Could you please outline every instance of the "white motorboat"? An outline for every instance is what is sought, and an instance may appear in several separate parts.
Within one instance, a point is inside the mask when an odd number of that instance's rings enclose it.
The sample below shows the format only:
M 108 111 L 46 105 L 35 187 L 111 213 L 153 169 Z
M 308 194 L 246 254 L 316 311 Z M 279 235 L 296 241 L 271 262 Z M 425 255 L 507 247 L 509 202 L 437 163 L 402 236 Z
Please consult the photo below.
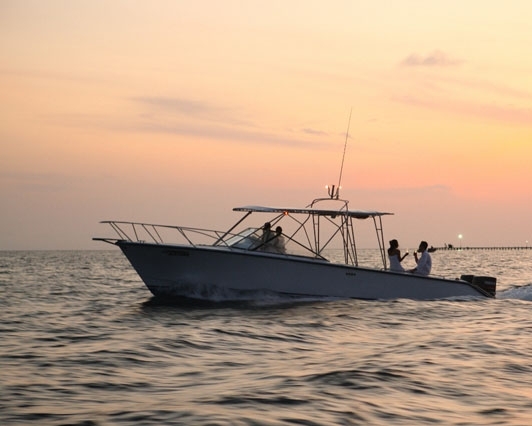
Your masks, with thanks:
M 329 198 L 318 198 L 305 208 L 283 208 L 252 206 L 233 208 L 244 215 L 226 231 L 119 221 L 105 221 L 116 233 L 115 237 L 93 239 L 117 245 L 123 252 L 153 295 L 163 297 L 185 297 L 206 299 L 256 297 L 263 292 L 287 295 L 371 299 L 405 299 L 425 300 L 446 298 L 495 297 L 496 278 L 464 275 L 459 279 L 418 275 L 406 272 L 393 272 L 388 269 L 382 222 L 382 218 L 390 213 L 371 211 L 349 210 L 347 201 L 339 199 L 333 188 Z M 376 231 L 380 267 L 359 265 L 359 252 L 355 235 L 355 222 L 369 220 Z M 251 227 L 245 224 L 258 217 Z M 274 232 L 275 227 L 283 227 L 279 233 Z

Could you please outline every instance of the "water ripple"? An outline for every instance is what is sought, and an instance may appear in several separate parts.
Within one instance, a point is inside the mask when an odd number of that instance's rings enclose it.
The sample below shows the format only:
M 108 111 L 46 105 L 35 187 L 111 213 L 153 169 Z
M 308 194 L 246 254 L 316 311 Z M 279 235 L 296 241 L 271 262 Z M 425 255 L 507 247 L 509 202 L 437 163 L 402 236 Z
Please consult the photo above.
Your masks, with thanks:
M 98 425 L 122 424 L 141 425 L 313 425 L 336 424 L 348 425 L 475 424 L 526 425 L 532 416 L 532 396 L 526 379 L 532 372 L 532 360 L 530 302 L 532 294 L 529 257 L 503 259 L 504 253 L 482 253 L 483 261 L 491 255 L 501 277 L 501 290 L 496 300 L 415 302 L 411 301 L 302 300 L 284 299 L 209 302 L 165 301 L 153 299 L 119 252 L 0 252 L 0 366 L 1 376 L 0 420 L 1 424 Z M 454 261 L 464 267 L 480 263 L 471 252 L 466 260 L 453 253 Z

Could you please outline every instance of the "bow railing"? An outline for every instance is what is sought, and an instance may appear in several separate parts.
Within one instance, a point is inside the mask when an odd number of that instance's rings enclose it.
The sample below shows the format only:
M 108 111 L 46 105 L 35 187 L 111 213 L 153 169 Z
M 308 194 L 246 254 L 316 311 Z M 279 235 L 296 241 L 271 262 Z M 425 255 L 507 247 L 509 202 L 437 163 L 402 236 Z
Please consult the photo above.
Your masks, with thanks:
M 207 244 L 212 245 L 216 243 L 219 245 L 226 245 L 224 243 L 228 237 L 234 237 L 234 234 L 229 234 L 225 231 L 220 231 L 207 229 L 187 227 L 171 225 L 164 225 L 138 222 L 116 221 L 102 221 L 101 223 L 107 224 L 113 229 L 117 236 L 116 238 L 95 238 L 93 239 L 113 243 L 120 241 L 136 242 L 156 244 L 178 244 L 182 243 L 194 246 Z

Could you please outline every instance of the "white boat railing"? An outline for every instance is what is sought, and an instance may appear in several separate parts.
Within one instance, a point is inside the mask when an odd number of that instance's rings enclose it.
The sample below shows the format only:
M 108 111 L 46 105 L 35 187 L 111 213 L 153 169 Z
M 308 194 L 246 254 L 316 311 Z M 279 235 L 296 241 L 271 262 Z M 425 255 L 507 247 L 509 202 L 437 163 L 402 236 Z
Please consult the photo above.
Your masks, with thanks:
M 114 244 L 121 241 L 159 245 L 170 244 L 185 244 L 194 247 L 209 245 L 239 250 L 256 251 L 264 251 L 265 242 L 261 239 L 262 228 L 251 227 L 235 232 L 178 226 L 174 225 L 164 225 L 138 222 L 120 221 L 103 221 L 99 223 L 107 224 L 113 229 L 117 236 L 116 238 L 106 237 L 97 237 L 92 240 L 102 241 Z M 295 239 L 290 235 L 282 234 L 287 243 L 292 249 L 288 254 L 298 255 L 329 260 L 321 254 L 314 251 L 311 244 L 305 244 Z
M 185 243 L 194 246 L 205 244 L 213 244 L 221 238 L 227 232 L 206 229 L 169 225 L 164 225 L 138 222 L 118 221 L 102 221 L 102 223 L 109 224 L 118 236 L 118 238 L 98 238 L 101 240 L 106 240 L 110 242 L 115 242 L 119 240 L 131 242 L 138 242 L 156 244 L 174 244 Z

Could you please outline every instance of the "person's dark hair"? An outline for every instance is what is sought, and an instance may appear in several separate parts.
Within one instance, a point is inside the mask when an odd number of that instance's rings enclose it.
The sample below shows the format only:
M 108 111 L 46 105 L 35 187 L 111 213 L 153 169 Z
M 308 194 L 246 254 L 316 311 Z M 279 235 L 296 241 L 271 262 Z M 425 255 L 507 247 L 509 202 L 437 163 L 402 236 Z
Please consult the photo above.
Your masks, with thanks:
M 390 247 L 393 248 L 397 248 L 399 245 L 397 240 L 395 239 L 393 239 L 389 241 Z
M 425 241 L 421 241 L 420 246 L 423 246 L 426 250 L 428 247 L 428 243 Z

